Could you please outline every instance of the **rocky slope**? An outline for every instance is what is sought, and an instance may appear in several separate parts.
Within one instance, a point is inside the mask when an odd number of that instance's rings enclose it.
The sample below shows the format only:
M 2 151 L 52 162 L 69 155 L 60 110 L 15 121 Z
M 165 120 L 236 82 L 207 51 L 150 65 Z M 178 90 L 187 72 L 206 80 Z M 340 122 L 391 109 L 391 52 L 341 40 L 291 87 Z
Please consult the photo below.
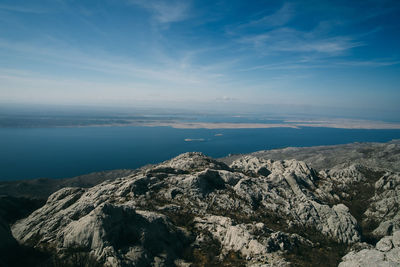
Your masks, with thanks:
M 18 221 L 11 226 L 12 233 L 19 243 L 54 255 L 49 261 L 73 264 L 77 257 L 85 257 L 92 265 L 117 266 L 338 266 L 361 266 L 364 255 L 377 259 L 382 266 L 393 266 L 400 264 L 398 237 L 400 228 L 399 221 L 400 183 L 398 166 L 385 167 L 395 165 L 400 145 L 393 142 L 379 148 L 389 153 L 387 162 L 380 167 L 367 162 L 385 162 L 383 154 L 376 160 L 370 159 L 345 162 L 338 160 L 337 165 L 324 169 L 320 163 L 317 171 L 304 162 L 294 159 L 272 160 L 260 155 L 242 155 L 230 160 L 218 161 L 199 153 L 186 153 L 160 164 L 143 168 L 125 177 L 107 181 L 90 188 L 66 187 L 51 195 L 45 205 L 26 218 Z
M 400 170 L 400 140 L 394 140 L 387 143 L 355 143 L 339 145 L 329 146 L 299 147 L 290 147 L 282 149 L 278 149 L 259 151 L 249 154 L 257 157 L 276 160 L 295 159 L 306 163 L 319 171 L 323 169 L 329 169 L 341 164 L 360 164 L 375 168 L 381 168 L 392 171 L 399 172 Z M 243 155 L 237 154 L 222 159 L 220 160 L 228 164 L 235 160 Z
M 339 265 L 339 267 L 346 267 L 361 266 L 365 267 L 386 266 L 399 266 L 400 262 L 400 231 L 396 231 L 392 236 L 385 236 L 374 246 L 364 244 L 365 248 L 359 251 L 352 251 L 343 257 L 343 261 Z

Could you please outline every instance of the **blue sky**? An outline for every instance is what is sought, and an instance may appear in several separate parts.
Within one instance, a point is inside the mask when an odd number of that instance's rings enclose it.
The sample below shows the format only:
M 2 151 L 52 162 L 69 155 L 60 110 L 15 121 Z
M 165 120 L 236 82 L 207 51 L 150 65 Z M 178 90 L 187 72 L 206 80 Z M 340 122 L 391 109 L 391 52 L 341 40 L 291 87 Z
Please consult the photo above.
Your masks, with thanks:
M 371 0 L 355 1 L 217 1 L 101 0 L 95 1 L 45 0 L 1 0 L 0 5 L 0 102 L 5 103 L 100 105 L 140 105 L 174 107 L 220 107 L 250 109 L 302 112 L 312 110 L 341 115 L 400 119 L 400 1 Z

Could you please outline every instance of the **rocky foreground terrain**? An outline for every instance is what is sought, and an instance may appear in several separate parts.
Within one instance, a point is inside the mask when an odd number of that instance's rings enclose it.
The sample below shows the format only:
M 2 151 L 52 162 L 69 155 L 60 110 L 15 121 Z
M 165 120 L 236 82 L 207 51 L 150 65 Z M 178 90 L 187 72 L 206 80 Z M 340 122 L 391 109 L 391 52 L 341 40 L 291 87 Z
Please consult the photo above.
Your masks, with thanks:
M 163 163 L 142 168 L 124 177 L 108 180 L 89 188 L 75 187 L 65 187 L 49 196 L 45 204 L 23 219 L 0 219 L 1 247 L 8 248 L 14 247 L 27 256 L 22 260 L 3 257 L 3 264 L 11 266 L 31 261 L 31 265 L 52 266 L 338 266 L 400 266 L 400 142 L 394 141 L 383 144 L 356 144 L 328 147 L 304 148 L 292 148 L 258 152 L 247 155 L 235 155 L 219 160 L 212 159 L 200 153 L 186 153 Z

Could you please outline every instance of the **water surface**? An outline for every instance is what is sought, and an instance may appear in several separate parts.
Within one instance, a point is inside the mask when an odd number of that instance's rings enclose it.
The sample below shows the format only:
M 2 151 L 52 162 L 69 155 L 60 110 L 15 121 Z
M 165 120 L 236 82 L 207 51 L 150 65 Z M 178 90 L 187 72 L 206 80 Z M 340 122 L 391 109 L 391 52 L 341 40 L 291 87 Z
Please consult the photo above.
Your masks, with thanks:
M 43 177 L 59 178 L 64 177 L 71 177 L 96 171 L 126 168 L 136 168 L 151 163 L 157 163 L 171 158 L 181 153 L 189 151 L 199 151 L 213 157 L 223 157 L 230 153 L 247 153 L 259 150 L 295 146 L 334 145 L 355 142 L 385 142 L 395 139 L 400 139 L 400 130 L 364 130 L 321 128 L 303 128 L 299 129 L 285 128 L 253 129 L 227 129 L 223 130 L 195 129 L 176 129 L 168 127 L 74 127 L 70 128 L 0 128 L 0 180 L 25 179 Z M 196 141 L 188 142 L 184 139 L 191 139 Z

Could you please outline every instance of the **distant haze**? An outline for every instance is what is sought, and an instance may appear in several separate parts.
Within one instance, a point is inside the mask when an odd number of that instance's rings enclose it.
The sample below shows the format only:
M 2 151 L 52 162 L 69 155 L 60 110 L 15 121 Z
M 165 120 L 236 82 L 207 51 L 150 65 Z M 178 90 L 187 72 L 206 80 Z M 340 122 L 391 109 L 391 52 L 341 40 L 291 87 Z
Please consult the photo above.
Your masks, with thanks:
M 134 0 L 66 1 L 40 0 L 36 1 L 18 0 L 2 0 L 0 6 L 0 105 L 31 104 L 121 107 L 177 108 L 203 111 L 285 113 L 400 121 L 400 7 L 400 1 L 371 0 L 367 1 L 223 1 L 177 0 L 166 1 L 154 0 L 144 1 Z

